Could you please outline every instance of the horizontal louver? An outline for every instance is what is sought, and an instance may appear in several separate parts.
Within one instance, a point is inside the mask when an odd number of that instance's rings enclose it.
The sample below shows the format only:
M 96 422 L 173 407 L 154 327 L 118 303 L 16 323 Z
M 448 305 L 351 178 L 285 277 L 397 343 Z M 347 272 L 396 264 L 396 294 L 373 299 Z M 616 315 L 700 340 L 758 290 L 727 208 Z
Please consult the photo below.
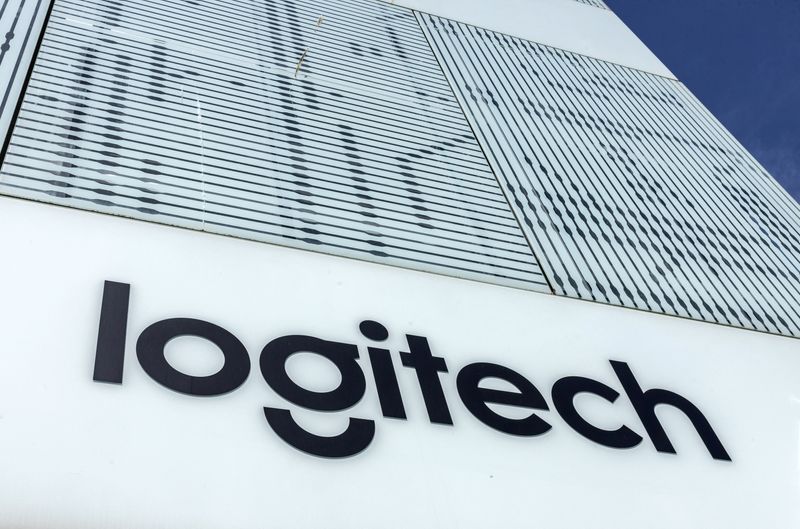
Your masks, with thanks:
M 0 178 L 2 192 L 94 210 L 419 269 L 547 291 L 542 273 L 412 12 L 373 0 L 318 2 L 299 0 L 247 1 L 57 0 L 22 108 Z
M 607 9 L 608 9 L 605 3 L 601 0 L 574 0 L 576 1 L 585 4 L 600 8 Z
M 45 0 L 4 0 L 0 8 L 0 138 L 4 138 L 13 116 L 21 89 L 25 78 L 32 53 L 38 38 L 42 20 L 48 8 L 49 2 Z
M 679 82 L 374 0 L 269 0 L 265 1 L 57 0 L 0 173 L 0 192 L 42 201 L 511 286 L 544 291 L 611 304 L 793 336 L 800 336 L 800 208 Z M 22 24 L 46 3 L 5 3 L 1 24 Z M 0 64 L 6 77 L 19 54 L 20 32 L 11 28 Z M 10 12 L 29 13 L 13 22 Z M 599 0 L 578 0 L 602 8 Z

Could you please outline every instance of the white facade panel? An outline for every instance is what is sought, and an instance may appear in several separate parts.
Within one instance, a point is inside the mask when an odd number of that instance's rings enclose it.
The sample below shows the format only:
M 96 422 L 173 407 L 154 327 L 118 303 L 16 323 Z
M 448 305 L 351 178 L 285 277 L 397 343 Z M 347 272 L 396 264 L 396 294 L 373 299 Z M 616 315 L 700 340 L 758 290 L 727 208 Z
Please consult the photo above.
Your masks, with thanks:
M 15 94 L 29 81 L 0 164 L 0 272 L 0 529 L 446 528 L 785 529 L 800 525 L 800 208 L 600 0 L 328 0 L 56 0 L 31 76 L 25 79 L 47 0 L 10 0 L 1 6 L 0 71 L 7 97 L 0 111 L 0 134 L 16 112 Z
M 0 448 L 0 526 L 20 528 L 104 528 L 218 527 L 377 528 L 575 527 L 776 529 L 799 526 L 800 342 L 792 339 L 400 269 L 7 198 L 0 199 L 0 244 L 5 254 L 0 264 Z M 137 340 L 144 329 L 159 320 L 177 317 L 200 318 L 224 327 L 244 344 L 252 361 L 249 378 L 236 390 L 218 397 L 198 397 L 172 391 L 149 378 L 137 360 Z M 353 408 L 331 413 L 304 411 L 282 398 L 261 377 L 258 354 L 268 341 L 287 334 L 303 334 L 357 345 L 366 394 Z M 489 361 L 517 371 L 538 387 L 549 410 L 497 407 L 496 412 L 513 419 L 534 413 L 553 428 L 540 436 L 512 436 L 486 426 L 466 410 L 455 382 L 464 365 Z M 678 454 L 661 453 L 656 450 L 608 360 L 626 362 L 643 389 L 661 388 L 682 395 L 702 411 L 732 460 L 714 460 L 684 413 L 670 406 L 659 406 L 658 417 Z M 302 453 L 279 438 L 265 421 L 263 406 L 289 409 L 303 427 L 320 435 L 338 435 L 352 417 L 375 421 L 375 438 L 363 452 L 345 459 L 326 459 Z M 131 284 L 124 377 L 120 386 L 92 381 L 104 279 Z M 585 393 L 575 399 L 578 412 L 598 427 L 611 431 L 623 424 L 645 439 L 625 450 L 604 447 L 577 434 L 555 410 L 550 388 L 564 376 L 590 377 L 622 395 L 613 403 Z M 445 359 L 448 373 L 438 373 L 454 424 L 430 424 L 414 370 L 402 366 L 399 351 L 409 351 L 406 333 L 426 337 L 434 355 Z M 383 419 L 366 347 L 377 345 L 359 334 L 358 323 L 371 317 L 389 329 L 387 341 L 408 420 Z M 214 373 L 221 365 L 219 350 L 199 338 L 183 337 L 168 346 L 168 362 L 195 377 Z M 318 392 L 334 389 L 342 378 L 326 359 L 302 353 L 289 361 L 288 372 L 298 383 Z

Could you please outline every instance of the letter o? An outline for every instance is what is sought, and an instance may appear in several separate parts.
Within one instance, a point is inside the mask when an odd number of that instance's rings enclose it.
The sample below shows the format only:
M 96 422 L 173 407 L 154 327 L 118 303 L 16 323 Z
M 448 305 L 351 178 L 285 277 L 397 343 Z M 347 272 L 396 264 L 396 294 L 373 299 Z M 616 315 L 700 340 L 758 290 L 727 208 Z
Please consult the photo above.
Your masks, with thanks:
M 173 318 L 159 321 L 146 328 L 140 335 L 136 345 L 137 357 L 142 368 L 153 380 L 174 391 L 194 396 L 216 396 L 230 392 L 238 388 L 248 377 L 251 365 L 249 355 L 245 347 L 232 333 L 221 327 L 202 320 L 186 318 Z M 165 348 L 168 342 L 180 336 L 193 336 L 205 339 L 216 345 L 224 356 L 224 365 L 218 372 L 208 376 L 199 377 L 188 375 L 177 370 L 168 363 L 165 356 Z

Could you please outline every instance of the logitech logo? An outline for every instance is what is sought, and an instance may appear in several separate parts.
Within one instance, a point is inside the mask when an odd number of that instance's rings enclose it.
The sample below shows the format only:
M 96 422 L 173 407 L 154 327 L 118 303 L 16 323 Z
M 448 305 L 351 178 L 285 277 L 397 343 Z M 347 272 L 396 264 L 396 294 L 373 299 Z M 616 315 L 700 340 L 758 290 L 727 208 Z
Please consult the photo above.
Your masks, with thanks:
M 686 415 L 713 459 L 731 461 L 729 455 L 707 419 L 697 406 L 677 393 L 663 389 L 642 389 L 626 361 L 609 360 L 622 390 L 640 419 L 643 433 L 623 424 L 614 429 L 599 428 L 582 416 L 574 404 L 577 394 L 588 394 L 614 404 L 621 395 L 620 391 L 600 381 L 580 376 L 569 376 L 558 379 L 549 392 L 556 413 L 552 413 L 544 396 L 525 376 L 505 366 L 489 362 L 470 363 L 459 368 L 455 375 L 459 401 L 478 421 L 504 434 L 528 437 L 541 436 L 552 430 L 556 414 L 572 430 L 591 441 L 610 448 L 623 449 L 635 447 L 647 436 L 657 452 L 677 453 L 655 412 L 658 405 L 672 406 Z M 251 371 L 251 357 L 242 342 L 229 331 L 213 323 L 193 318 L 171 318 L 154 322 L 141 332 L 136 343 L 136 353 L 140 366 L 152 379 L 171 390 L 189 395 L 212 397 L 234 391 L 244 383 Z M 357 344 L 333 341 L 304 334 L 277 337 L 268 342 L 260 352 L 259 367 L 262 377 L 271 389 L 289 404 L 320 412 L 342 412 L 357 404 L 365 395 L 367 383 Z M 294 420 L 291 408 L 287 408 L 267 407 L 263 409 L 265 421 L 278 437 L 295 448 L 312 455 L 333 458 L 341 458 L 361 453 L 370 445 L 376 433 L 376 419 L 349 417 L 346 429 L 340 434 L 327 437 L 308 432 Z M 94 366 L 94 381 L 122 384 L 130 294 L 130 284 L 105 281 Z M 434 353 L 426 336 L 406 334 L 407 350 L 397 352 L 401 367 L 413 371 L 431 424 L 453 425 L 450 407 L 453 399 L 445 395 L 441 377 L 452 375 L 445 358 Z M 407 419 L 392 351 L 380 345 L 390 336 L 386 327 L 377 321 L 367 320 L 357 324 L 367 355 L 382 415 L 386 418 Z M 208 376 L 192 376 L 176 369 L 166 360 L 165 349 L 168 342 L 181 336 L 195 336 L 212 342 L 224 355 L 224 364 L 219 371 Z M 325 358 L 336 367 L 341 377 L 339 385 L 330 391 L 318 392 L 303 387 L 294 381 L 287 371 L 287 360 L 297 353 L 310 353 Z M 531 411 L 525 418 L 511 418 L 498 413 L 490 404 L 513 406 Z M 491 389 L 480 384 L 487 379 L 498 379 L 513 387 L 516 391 Z

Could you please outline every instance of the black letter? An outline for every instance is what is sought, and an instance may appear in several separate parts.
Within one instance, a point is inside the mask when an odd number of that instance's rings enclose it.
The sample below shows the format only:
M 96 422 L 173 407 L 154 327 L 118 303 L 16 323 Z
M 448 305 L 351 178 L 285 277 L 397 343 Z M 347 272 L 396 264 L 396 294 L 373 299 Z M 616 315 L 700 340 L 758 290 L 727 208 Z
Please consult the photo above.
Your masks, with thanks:
M 123 372 L 128 315 L 130 288 L 129 284 L 110 281 L 105 281 L 104 286 L 93 376 L 93 381 L 121 384 L 123 379 Z
M 295 404 L 316 411 L 340 411 L 354 406 L 364 395 L 366 384 L 363 373 L 355 360 L 359 357 L 356 345 L 324 340 L 309 336 L 291 335 L 278 338 L 267 344 L 262 351 L 260 359 L 260 369 L 265 380 L 276 393 Z M 315 392 L 297 385 L 289 376 L 286 370 L 286 362 L 290 356 L 302 352 L 310 352 L 328 358 L 339 370 L 343 379 L 338 387 L 330 392 Z
M 714 459 L 731 461 L 731 459 L 705 417 L 699 409 L 687 399 L 673 392 L 661 389 L 651 389 L 643 392 L 626 362 L 610 361 L 610 362 L 642 422 L 654 445 L 659 452 L 676 453 L 655 413 L 655 407 L 660 404 L 672 405 L 686 414 L 694 426 L 711 455 Z
M 406 415 L 395 371 L 389 350 L 381 348 L 368 347 L 369 356 L 383 417 L 406 419 Z M 371 320 L 361 321 L 360 327 L 361 333 L 366 337 L 376 341 L 385 341 L 388 337 L 388 332 L 384 326 L 377 322 Z
M 543 410 L 549 409 L 541 394 L 530 381 L 518 373 L 506 367 L 490 363 L 473 363 L 462 368 L 457 377 L 457 386 L 458 392 L 467 409 L 484 424 L 507 434 L 525 436 L 541 435 L 551 429 L 550 425 L 534 414 L 522 419 L 510 419 L 494 412 L 485 404 L 492 403 Z M 485 378 L 497 378 L 509 382 L 518 389 L 518 393 L 479 387 L 479 383 Z
M 631 448 L 638 445 L 643 438 L 626 426 L 622 426 L 616 430 L 606 430 L 596 427 L 585 420 L 577 411 L 574 404 L 574 399 L 577 394 L 582 392 L 595 394 L 612 403 L 619 397 L 619 393 L 610 387 L 597 381 L 587 378 L 575 376 L 571 377 L 565 377 L 557 381 L 552 388 L 552 395 L 555 407 L 563 419 L 577 432 L 588 439 L 605 446 L 613 448 Z
M 429 345 L 425 337 L 406 335 L 410 351 L 400 353 L 403 366 L 415 369 L 429 418 L 432 423 L 447 424 L 452 425 L 453 423 L 438 375 L 439 372 L 448 372 L 444 358 L 432 356 Z
M 322 457 L 339 458 L 355 455 L 367 448 L 374 436 L 375 430 L 374 421 L 350 417 L 347 429 L 341 434 L 331 437 L 319 436 L 306 431 L 299 427 L 293 419 L 289 410 L 264 407 L 264 413 L 267 421 L 270 426 L 283 441 L 304 452 Z
M 156 322 L 144 330 L 137 341 L 137 356 L 142 367 L 151 378 L 172 390 L 186 394 L 200 396 L 215 396 L 230 392 L 239 387 L 246 379 L 250 370 L 250 359 L 245 347 L 233 334 L 219 326 L 201 320 L 185 318 L 174 318 Z M 165 359 L 165 347 L 170 340 L 181 336 L 194 336 L 206 339 L 218 346 L 225 358 L 224 364 L 221 370 L 215 374 L 203 377 L 190 376 L 176 370 Z
M 363 372 L 357 364 L 358 350 L 355 345 L 324 340 L 308 336 L 291 335 L 278 338 L 267 344 L 262 351 L 260 359 L 260 369 L 265 380 L 276 393 L 294 404 L 317 411 L 341 411 L 354 405 L 364 396 L 366 384 Z M 375 429 L 373 420 L 351 418 L 348 427 L 342 434 L 332 437 L 317 436 L 299 427 L 288 410 L 265 407 L 264 412 L 269 424 L 279 437 L 292 446 L 304 452 L 323 457 L 347 457 L 363 451 L 373 439 Z M 327 358 L 339 369 L 342 379 L 340 386 L 330 392 L 315 392 L 297 385 L 289 376 L 286 370 L 286 362 L 291 355 L 303 352 L 310 352 Z

